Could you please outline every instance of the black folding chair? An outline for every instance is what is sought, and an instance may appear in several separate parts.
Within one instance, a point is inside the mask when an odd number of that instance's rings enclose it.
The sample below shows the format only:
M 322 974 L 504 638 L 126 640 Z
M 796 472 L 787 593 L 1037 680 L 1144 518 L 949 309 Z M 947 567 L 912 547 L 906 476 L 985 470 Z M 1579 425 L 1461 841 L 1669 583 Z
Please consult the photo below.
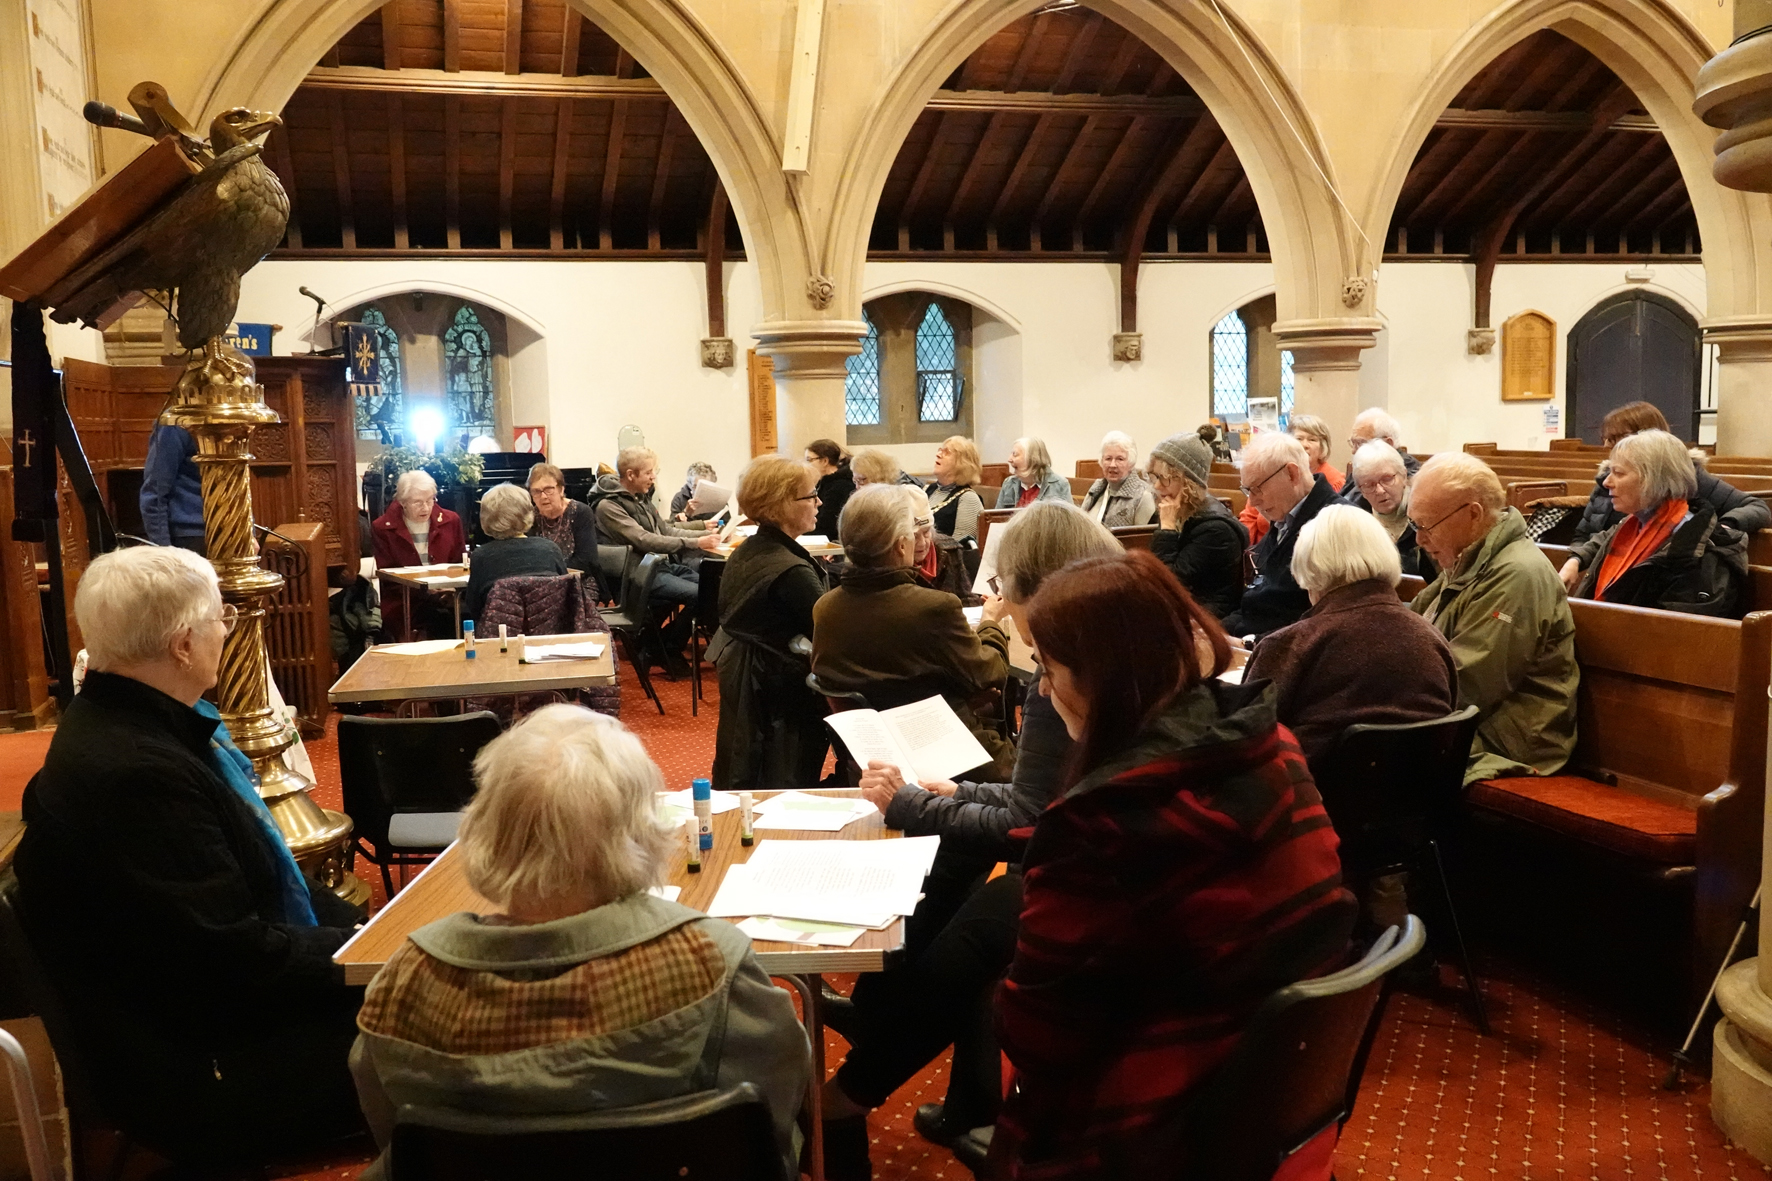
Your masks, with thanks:
M 1418 888 L 1425 880 L 1442 909 L 1452 952 L 1468 986 L 1475 1022 L 1484 1035 L 1490 1032 L 1486 1012 L 1447 881 L 1438 838 L 1453 806 L 1463 795 L 1463 778 L 1477 724 L 1478 709 L 1472 705 L 1443 718 L 1408 724 L 1366 724 L 1350 726 L 1312 769 L 1321 795 L 1341 842 L 1342 875 L 1351 884 L 1362 884 L 1384 875 L 1407 871 Z
M 692 716 L 698 716 L 699 702 L 702 698 L 702 665 L 704 652 L 720 624 L 718 603 L 721 584 L 726 563 L 722 561 L 704 561 L 699 568 L 697 601 L 694 607 L 694 625 L 691 632 L 690 655 L 692 697 Z
M 638 555 L 637 551 L 631 551 L 623 579 L 620 603 L 618 609 L 602 611 L 604 621 L 619 641 L 647 696 L 653 700 L 660 714 L 664 714 L 662 703 L 652 684 L 650 672 L 652 649 L 657 646 L 658 626 L 653 614 L 652 595 L 664 556 L 657 554 Z
M 759 1088 L 747 1081 L 724 1091 L 699 1092 L 679 1099 L 591 1113 L 560 1115 L 502 1115 L 411 1105 L 399 1108 L 387 1158 L 390 1181 L 532 1181 L 543 1178 L 571 1178 L 581 1181 L 785 1181 L 786 1164 L 775 1139 L 770 1113 Z
M 353 857 L 359 853 L 379 867 L 389 898 L 395 894 L 390 872 L 392 866 L 408 867 L 427 863 L 454 840 L 461 813 L 474 794 L 473 761 L 482 748 L 502 731 L 498 717 L 488 710 L 447 717 L 401 719 L 341 717 L 337 739 L 344 807 L 354 822 Z

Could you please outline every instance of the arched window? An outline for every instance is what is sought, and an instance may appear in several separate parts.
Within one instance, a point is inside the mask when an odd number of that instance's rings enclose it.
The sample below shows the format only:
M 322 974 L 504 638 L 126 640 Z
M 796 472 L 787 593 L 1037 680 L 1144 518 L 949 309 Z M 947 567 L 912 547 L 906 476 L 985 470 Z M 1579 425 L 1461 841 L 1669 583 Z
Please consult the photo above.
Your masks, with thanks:
M 918 416 L 920 422 L 951 422 L 957 418 L 963 381 L 956 367 L 956 347 L 954 330 L 937 303 L 931 301 L 916 333 Z
M 466 433 L 471 435 L 492 434 L 496 428 L 491 337 L 471 307 L 462 305 L 444 336 L 445 395 L 451 434 Z
M 1214 327 L 1211 334 L 1213 375 L 1213 414 L 1217 417 L 1246 415 L 1248 410 L 1249 382 L 1248 333 L 1244 322 L 1237 310 L 1224 316 Z M 1289 383 L 1283 398 L 1286 408 L 1290 406 L 1290 366 L 1286 365 L 1283 379 Z
M 359 321 L 368 326 L 378 339 L 380 396 L 357 399 L 355 408 L 357 429 L 360 437 L 379 441 L 391 445 L 399 445 L 403 437 L 404 420 L 403 401 L 403 370 L 399 336 L 388 324 L 385 316 L 379 308 L 371 306 L 362 313 Z
M 861 342 L 861 353 L 845 359 L 846 377 L 845 385 L 846 425 L 875 426 L 881 423 L 881 403 L 879 373 L 879 329 L 864 309 L 864 319 L 868 326 L 868 332 Z

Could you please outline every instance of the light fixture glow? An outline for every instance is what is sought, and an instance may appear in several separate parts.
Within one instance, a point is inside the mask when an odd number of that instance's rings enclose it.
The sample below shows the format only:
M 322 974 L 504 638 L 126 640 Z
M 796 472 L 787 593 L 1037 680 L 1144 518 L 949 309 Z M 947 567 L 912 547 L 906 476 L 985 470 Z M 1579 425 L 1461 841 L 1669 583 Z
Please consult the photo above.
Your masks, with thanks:
M 420 449 L 427 452 L 434 451 L 435 441 L 445 432 L 446 424 L 442 413 L 433 407 L 422 406 L 413 410 L 410 417 L 410 427 Z
M 486 435 L 480 435 L 472 439 L 469 443 L 467 449 L 470 454 L 491 454 L 499 452 L 499 445 L 495 439 Z

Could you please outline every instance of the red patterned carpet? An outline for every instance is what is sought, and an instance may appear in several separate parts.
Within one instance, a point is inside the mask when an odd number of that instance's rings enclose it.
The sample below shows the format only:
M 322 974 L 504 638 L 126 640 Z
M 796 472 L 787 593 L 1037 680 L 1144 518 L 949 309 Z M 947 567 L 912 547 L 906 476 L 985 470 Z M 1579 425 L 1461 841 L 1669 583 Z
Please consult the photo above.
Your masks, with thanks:
M 1673 1094 L 1660 1090 L 1671 1048 L 1604 1008 L 1508 964 L 1484 961 L 1493 1037 L 1479 1037 L 1452 990 L 1429 998 L 1400 992 L 1393 998 L 1336 1161 L 1339 1181 L 1415 1179 L 1510 1181 L 1659 1181 L 1766 1176 L 1769 1171 L 1726 1143 L 1708 1116 L 1708 1087 L 1700 1080 Z M 668 712 L 661 718 L 630 675 L 624 677 L 624 721 L 642 737 L 674 789 L 710 767 L 717 702 L 706 702 L 698 719 L 690 716 L 689 685 L 657 682 Z M 942 1098 L 947 1064 L 938 1062 L 894 1096 L 873 1118 L 875 1176 L 883 1181 L 960 1181 L 970 1175 L 947 1154 L 919 1139 L 910 1124 L 916 1106 Z M 15 793 L 42 757 L 40 738 L 0 736 L 0 810 L 17 807 Z M 355 1178 L 367 1157 L 357 1153 L 272 1170 L 275 1177 L 333 1181 Z M 310 744 L 322 804 L 339 807 L 335 748 L 329 737 Z M 827 1036 L 827 1062 L 834 1068 L 846 1048 L 840 1038 Z M 379 876 L 369 872 L 377 903 L 381 902 Z

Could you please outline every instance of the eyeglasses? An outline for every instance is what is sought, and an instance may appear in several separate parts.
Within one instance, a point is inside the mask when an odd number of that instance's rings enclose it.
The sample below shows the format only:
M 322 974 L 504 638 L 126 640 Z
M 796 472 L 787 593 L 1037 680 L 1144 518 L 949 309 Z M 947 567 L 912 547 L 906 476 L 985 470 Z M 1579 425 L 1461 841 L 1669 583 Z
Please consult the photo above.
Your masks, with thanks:
M 794 498 L 795 501 L 817 501 L 822 499 L 816 491 L 812 493 L 801 497 Z
M 1418 539 L 1436 529 L 1453 516 L 1461 512 L 1463 508 L 1471 506 L 1477 502 L 1464 502 L 1431 524 L 1423 525 L 1411 518 L 1410 523 L 1415 529 Z
M 561 493 L 561 488 L 557 485 L 539 485 L 530 489 L 533 496 L 551 496 Z
M 232 633 L 238 622 L 238 610 L 233 604 L 223 603 L 219 618 L 213 621 L 222 623 L 224 636 Z
M 1372 441 L 1372 438 L 1363 438 L 1350 436 L 1347 441 L 1350 452 L 1356 452 L 1367 443 Z
M 1356 485 L 1362 493 L 1368 493 L 1379 489 L 1394 486 L 1403 478 L 1394 472 L 1382 476 L 1366 480 L 1357 481 Z
M 1252 496 L 1269 481 L 1290 465 L 1286 464 L 1281 464 L 1252 487 L 1246 486 L 1241 486 L 1241 490 L 1246 498 Z

